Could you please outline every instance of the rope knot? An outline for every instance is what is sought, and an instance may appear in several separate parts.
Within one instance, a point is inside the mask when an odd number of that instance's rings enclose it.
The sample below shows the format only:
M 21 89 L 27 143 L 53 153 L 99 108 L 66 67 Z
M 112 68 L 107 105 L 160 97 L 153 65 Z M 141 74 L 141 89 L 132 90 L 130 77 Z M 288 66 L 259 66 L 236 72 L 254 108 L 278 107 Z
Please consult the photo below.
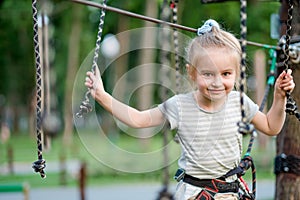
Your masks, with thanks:
M 243 135 L 252 134 L 255 130 L 255 128 L 253 124 L 240 121 L 240 122 L 237 123 L 238 127 L 239 134 L 240 133 Z
M 253 162 L 253 160 L 251 156 L 245 156 L 241 161 L 239 165 L 239 166 L 242 170 L 242 173 L 238 175 L 243 176 L 245 174 L 248 169 L 252 166 Z
M 32 169 L 33 168 L 35 172 L 39 172 L 41 175 L 43 179 L 45 176 L 44 170 L 46 166 L 46 162 L 45 159 L 40 159 L 34 162 L 33 163 Z
M 75 115 L 78 117 L 81 117 L 86 114 L 92 111 L 92 107 L 89 102 L 90 101 L 83 101 L 80 106 L 79 108 L 80 108 L 79 112 Z
M 292 98 L 288 98 L 288 100 L 286 104 L 286 111 L 285 109 L 286 113 L 287 113 L 291 115 L 294 115 L 297 109 L 297 107 L 296 103 Z

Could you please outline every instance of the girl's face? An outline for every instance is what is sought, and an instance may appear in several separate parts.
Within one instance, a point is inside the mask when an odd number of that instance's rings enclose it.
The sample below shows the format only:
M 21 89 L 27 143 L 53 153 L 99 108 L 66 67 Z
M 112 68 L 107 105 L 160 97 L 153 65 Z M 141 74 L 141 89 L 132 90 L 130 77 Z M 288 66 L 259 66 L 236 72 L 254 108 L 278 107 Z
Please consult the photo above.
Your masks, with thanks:
M 190 76 L 195 83 L 198 89 L 197 99 L 205 105 L 212 102 L 219 103 L 224 103 L 228 94 L 233 90 L 235 84 L 237 71 L 237 67 L 239 64 L 237 60 L 237 56 L 232 53 L 228 53 L 228 50 L 224 48 L 209 48 L 204 51 L 206 52 L 201 52 L 201 54 L 198 58 L 195 66 L 195 70 L 191 70 L 194 71 L 190 73 Z

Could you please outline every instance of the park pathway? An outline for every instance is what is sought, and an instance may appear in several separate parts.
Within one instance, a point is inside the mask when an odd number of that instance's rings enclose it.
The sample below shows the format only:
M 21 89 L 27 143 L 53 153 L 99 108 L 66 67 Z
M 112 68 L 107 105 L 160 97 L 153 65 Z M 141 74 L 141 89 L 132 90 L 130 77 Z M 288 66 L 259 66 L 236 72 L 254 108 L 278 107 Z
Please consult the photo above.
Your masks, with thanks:
M 102 186 L 98 186 L 88 187 L 86 191 L 86 200 L 155 200 L 158 196 L 159 192 L 162 188 L 160 184 L 150 184 L 142 183 L 140 184 L 116 185 Z M 73 187 L 58 187 L 54 188 L 31 188 L 29 194 L 29 200 L 80 200 L 79 192 L 77 188 Z M 274 195 L 275 186 L 273 181 L 259 181 L 257 184 L 258 191 L 257 192 L 257 200 L 272 200 Z M 0 193 L 0 200 L 20 200 L 24 199 L 22 193 Z M 170 192 L 174 192 L 175 188 L 175 184 L 170 187 Z

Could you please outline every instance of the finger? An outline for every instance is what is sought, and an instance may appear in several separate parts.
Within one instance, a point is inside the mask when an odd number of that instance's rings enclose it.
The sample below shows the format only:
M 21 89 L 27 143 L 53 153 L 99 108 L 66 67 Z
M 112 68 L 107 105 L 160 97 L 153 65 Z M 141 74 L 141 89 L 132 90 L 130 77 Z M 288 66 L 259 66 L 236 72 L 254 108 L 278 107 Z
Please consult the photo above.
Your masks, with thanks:
M 95 69 L 94 73 L 95 77 L 98 77 L 96 78 L 100 79 L 100 71 L 98 67 L 95 67 Z

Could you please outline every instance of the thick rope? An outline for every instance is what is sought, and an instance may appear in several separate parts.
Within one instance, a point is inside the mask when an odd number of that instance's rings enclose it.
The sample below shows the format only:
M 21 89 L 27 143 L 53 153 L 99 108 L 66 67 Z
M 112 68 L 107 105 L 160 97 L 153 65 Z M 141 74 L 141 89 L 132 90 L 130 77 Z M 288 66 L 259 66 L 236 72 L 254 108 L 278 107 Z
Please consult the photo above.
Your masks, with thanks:
M 180 91 L 180 71 L 179 54 L 179 43 L 178 34 L 178 30 L 174 28 L 173 31 L 173 40 L 175 55 L 175 62 L 176 80 L 176 93 L 178 94 Z M 172 20 L 174 24 L 177 24 L 178 17 L 177 14 L 177 5 L 179 0 L 172 0 L 170 6 L 172 10 Z
M 101 11 L 97 37 L 95 51 L 94 49 L 94 54 L 91 71 L 95 74 L 96 70 L 97 67 L 98 69 L 98 63 L 97 65 L 98 60 L 100 47 L 103 29 L 104 24 L 105 12 L 106 11 L 103 7 L 101 10 Z M 90 98 L 90 89 L 88 89 L 88 90 L 85 94 L 84 98 L 85 98 L 82 102 L 79 108 L 80 108 L 79 112 L 77 113 L 76 114 L 77 117 L 83 117 L 83 115 L 88 113 L 92 111 L 92 107 L 90 103 L 89 96 Z M 103 5 L 105 8 L 106 6 L 106 0 L 104 0 Z
M 246 121 L 245 109 L 244 102 L 244 96 L 246 81 L 246 48 L 247 42 L 246 44 L 247 28 L 247 23 L 246 25 L 247 19 L 247 15 L 246 10 L 247 4 L 246 0 L 241 0 L 240 14 L 241 20 L 240 26 L 241 32 L 241 38 L 240 38 L 242 53 L 241 63 L 240 82 L 240 100 L 241 112 L 242 122 L 245 123 Z
M 34 51 L 35 55 L 36 73 L 36 95 L 37 99 L 36 110 L 36 130 L 37 142 L 38 156 L 38 160 L 34 162 L 32 168 L 33 168 L 35 172 L 39 172 L 42 178 L 45 178 L 46 176 L 44 169 L 46 167 L 45 162 L 42 155 L 42 148 L 43 150 L 42 141 L 42 85 L 41 87 L 42 82 L 41 69 L 40 56 L 39 49 L 38 32 L 37 11 L 37 2 L 36 0 L 32 0 L 33 20 L 33 31 Z
M 289 69 L 288 62 L 290 58 L 289 51 L 290 43 L 291 39 L 292 21 L 293 8 L 293 4 L 292 0 L 288 0 L 289 7 L 288 12 L 287 26 L 285 38 L 286 42 L 285 43 L 285 47 L 284 52 L 285 58 L 283 62 L 286 72 Z M 286 92 L 287 100 L 286 108 L 285 112 L 291 115 L 295 115 L 295 116 L 300 122 L 300 114 L 298 110 L 298 108 L 295 101 L 294 100 L 291 96 L 290 92 Z
M 169 60 L 170 53 L 165 50 L 170 49 L 170 32 L 167 25 L 162 24 L 162 29 L 160 29 L 160 37 L 161 41 L 160 44 L 161 50 L 159 59 L 160 59 L 162 66 L 159 71 L 159 80 L 163 87 L 159 87 L 159 96 L 161 101 L 165 101 L 168 97 L 168 88 L 164 86 L 166 86 L 171 84 L 169 79 L 170 75 L 170 70 L 166 67 L 163 66 L 170 66 L 170 58 Z M 169 200 L 173 199 L 172 195 L 169 190 L 169 178 L 170 180 L 168 161 L 169 163 L 169 154 L 168 149 L 169 148 L 164 148 L 163 153 L 163 162 L 165 166 L 163 169 L 163 188 L 160 190 L 159 195 L 156 199 L 159 200 Z M 164 0 L 163 3 L 161 10 L 161 19 L 166 20 L 170 18 L 171 13 L 168 5 L 168 1 Z M 164 147 L 166 147 L 168 140 L 169 133 L 166 126 L 165 125 L 161 131 L 163 135 L 163 143 Z
M 241 116 L 241 120 L 238 124 L 239 129 L 239 133 L 246 134 L 250 133 L 251 135 L 247 151 L 244 157 L 241 161 L 239 167 L 244 170 L 246 170 L 250 168 L 248 167 L 253 167 L 255 169 L 252 159 L 251 158 L 251 162 L 248 162 L 253 145 L 254 139 L 256 135 L 256 133 L 255 129 L 253 125 L 249 123 L 247 123 L 246 113 L 245 112 L 244 97 L 246 82 L 246 53 L 247 39 L 246 41 L 247 35 L 247 0 L 241 0 L 240 3 L 240 19 L 241 23 L 240 24 L 241 36 L 240 40 L 241 44 L 242 55 L 241 62 L 240 85 L 240 98 Z M 256 191 L 256 185 L 255 170 L 254 171 L 252 169 L 252 192 L 251 196 L 255 199 Z

